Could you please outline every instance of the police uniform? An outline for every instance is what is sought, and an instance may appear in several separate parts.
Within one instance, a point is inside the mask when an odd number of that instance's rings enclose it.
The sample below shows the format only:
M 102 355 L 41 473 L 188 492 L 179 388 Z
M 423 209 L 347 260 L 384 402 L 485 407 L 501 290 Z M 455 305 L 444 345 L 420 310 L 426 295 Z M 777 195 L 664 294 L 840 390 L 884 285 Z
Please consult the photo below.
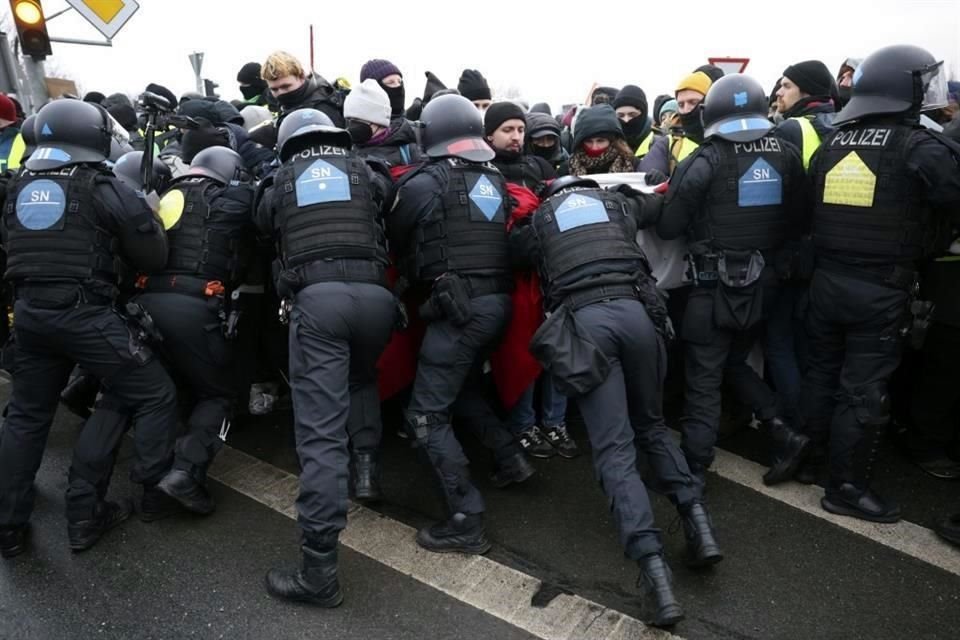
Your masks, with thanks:
M 380 418 L 376 381 L 376 362 L 391 336 L 396 310 L 393 296 L 386 286 L 387 257 L 380 210 L 385 184 L 350 148 L 349 134 L 334 127 L 322 113 L 308 109 L 289 114 L 279 130 L 281 165 L 258 199 L 256 222 L 261 232 L 277 241 L 277 291 L 292 307 L 289 313 L 290 382 L 294 409 L 297 450 L 301 462 L 300 491 L 297 502 L 298 520 L 309 546 L 324 553 L 335 552 L 337 535 L 345 527 L 348 497 L 348 424 L 358 422 L 373 433 L 371 456 L 379 444 Z M 358 433 L 350 428 L 349 437 L 356 439 Z
M 114 455 L 126 423 L 108 414 L 131 414 L 137 422 L 132 480 L 147 486 L 157 482 L 169 469 L 176 423 L 174 386 L 162 367 L 113 307 L 119 259 L 145 271 L 162 268 L 168 254 L 165 233 L 144 200 L 99 165 L 108 156 L 110 131 L 106 112 L 94 105 L 77 101 L 58 101 L 44 107 L 36 120 L 41 143 L 28 162 L 27 169 L 10 182 L 3 217 L 3 239 L 8 258 L 5 277 L 15 288 L 16 373 L 4 428 L 0 437 L 0 526 L 4 556 L 22 551 L 22 533 L 33 507 L 35 492 L 33 484 L 57 404 L 57 397 L 76 363 L 100 379 L 106 392 L 94 415 L 80 430 L 68 478 L 67 505 L 70 545 L 75 550 L 90 548 L 105 531 L 128 516 L 127 508 L 103 501 L 113 467 Z
M 900 362 L 902 335 L 909 323 L 908 310 L 917 285 L 916 260 L 930 254 L 938 212 L 954 213 L 960 205 L 960 149 L 940 135 L 914 125 L 919 108 L 917 79 L 932 84 L 939 66 L 928 52 L 914 46 L 892 46 L 873 53 L 858 70 L 852 99 L 835 120 L 839 129 L 825 140 L 809 167 L 814 190 L 813 239 L 818 261 L 811 284 L 807 327 L 810 340 L 809 372 L 804 381 L 803 403 L 808 433 L 818 446 L 829 444 L 830 478 L 822 504 L 827 511 L 879 522 L 899 520 L 899 508 L 876 495 L 869 486 L 882 435 L 889 421 L 888 381 Z
M 480 380 L 482 362 L 493 352 L 507 324 L 511 308 L 510 293 L 512 285 L 505 226 L 510 209 L 505 180 L 493 166 L 486 163 L 495 155 L 483 140 L 483 124 L 478 111 L 463 96 L 449 95 L 434 99 L 423 111 L 425 151 L 433 160 L 401 182 L 387 222 L 392 248 L 399 257 L 401 270 L 412 285 L 430 293 L 425 310 L 429 324 L 422 344 L 412 394 L 405 415 L 405 426 L 437 475 L 451 520 L 420 531 L 417 543 L 429 549 L 484 553 L 489 547 L 482 528 L 483 499 L 470 479 L 466 459 L 451 427 L 451 411 L 461 415 L 486 446 L 493 450 L 499 468 L 492 481 L 499 486 L 527 479 L 534 471 L 482 394 Z
M 178 438 L 173 470 L 161 483 L 161 489 L 173 494 L 193 493 L 189 506 L 203 513 L 211 511 L 214 505 L 205 489 L 206 471 L 226 437 L 239 391 L 236 378 L 234 345 L 238 308 L 231 308 L 232 296 L 250 260 L 254 231 L 252 221 L 253 185 L 236 180 L 243 161 L 238 154 L 224 147 L 213 147 L 197 154 L 188 173 L 176 181 L 160 202 L 160 215 L 167 229 L 170 252 L 166 268 L 141 277 L 138 283 L 141 294 L 135 299 L 148 310 L 164 338 L 162 352 L 191 399 L 186 420 L 186 432 Z M 224 156 L 225 170 L 217 171 L 216 156 Z
M 769 432 L 776 448 L 792 443 L 790 450 L 797 454 L 798 439 L 778 418 L 777 397 L 746 361 L 778 296 L 778 283 L 772 259 L 786 239 L 788 230 L 803 216 L 803 168 L 795 149 L 770 135 L 762 89 L 753 80 L 736 73 L 713 84 L 704 105 L 705 132 L 708 138 L 677 170 L 668 190 L 657 232 L 666 240 L 686 234 L 690 248 L 690 268 L 694 286 L 686 307 L 680 334 L 686 346 L 686 391 L 682 424 L 684 452 L 692 470 L 701 475 L 712 464 L 721 411 L 721 383 L 724 376 Z M 780 467 L 764 480 L 781 481 L 788 477 Z
M 632 197 L 599 189 L 593 181 L 561 178 L 572 185 L 547 198 L 533 215 L 532 222 L 515 228 L 511 233 L 511 254 L 537 265 L 544 285 L 545 307 L 554 314 L 572 314 L 576 333 L 597 349 L 610 366 L 589 384 L 572 384 L 563 377 L 564 335 L 543 338 L 556 353 L 541 364 L 562 384 L 575 392 L 594 454 L 595 473 L 608 498 L 626 555 L 639 562 L 662 553 L 660 531 L 656 528 L 648 495 L 638 470 L 635 446 L 644 452 L 658 486 L 682 512 L 689 538 L 696 538 L 691 548 L 691 563 L 698 565 L 712 564 L 722 558 L 699 502 L 701 487 L 668 432 L 662 414 L 662 394 L 666 368 L 666 309 L 658 295 L 645 258 L 635 239 L 646 209 L 659 209 L 659 197 L 648 197 L 632 191 Z M 705 528 L 699 532 L 710 540 L 697 538 L 697 525 Z M 557 319 L 550 317 L 541 331 Z M 701 517 L 700 526 L 692 522 Z

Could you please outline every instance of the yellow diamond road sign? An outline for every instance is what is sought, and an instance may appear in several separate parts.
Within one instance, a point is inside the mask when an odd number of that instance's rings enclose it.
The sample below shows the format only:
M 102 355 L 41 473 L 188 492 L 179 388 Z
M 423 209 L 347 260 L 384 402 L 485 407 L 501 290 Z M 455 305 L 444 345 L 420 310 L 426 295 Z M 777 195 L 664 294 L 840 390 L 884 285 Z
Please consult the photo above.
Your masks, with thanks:
M 111 40 L 128 20 L 139 8 L 139 4 L 134 0 L 66 0 L 69 4 L 106 37 Z

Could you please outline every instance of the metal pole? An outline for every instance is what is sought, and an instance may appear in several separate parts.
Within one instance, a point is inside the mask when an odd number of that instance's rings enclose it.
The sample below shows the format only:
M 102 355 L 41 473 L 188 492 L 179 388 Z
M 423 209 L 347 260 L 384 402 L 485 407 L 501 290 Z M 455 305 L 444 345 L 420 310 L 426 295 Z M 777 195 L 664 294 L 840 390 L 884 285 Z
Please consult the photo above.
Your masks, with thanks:
M 315 72 L 315 54 L 314 33 L 314 29 L 312 24 L 309 25 L 310 55 L 310 66 L 311 72 Z
M 58 43 L 82 45 L 101 46 L 112 47 L 112 40 L 100 41 L 94 41 L 69 38 L 54 38 L 52 37 L 48 39 L 52 43 Z
M 38 110 L 48 101 L 50 97 L 46 87 L 44 66 L 42 61 L 37 61 L 28 56 L 21 58 L 26 83 L 29 90 L 30 101 L 34 111 Z

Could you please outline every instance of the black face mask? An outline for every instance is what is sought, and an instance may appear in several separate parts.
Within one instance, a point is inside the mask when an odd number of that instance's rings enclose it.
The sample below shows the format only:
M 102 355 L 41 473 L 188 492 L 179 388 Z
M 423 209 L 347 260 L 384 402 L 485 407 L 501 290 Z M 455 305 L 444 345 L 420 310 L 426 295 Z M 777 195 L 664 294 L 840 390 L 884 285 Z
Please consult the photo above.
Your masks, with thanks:
M 621 126 L 627 141 L 633 146 L 639 145 L 642 141 L 642 137 L 649 131 L 647 118 L 643 116 L 639 116 L 625 123 L 621 121 Z
M 558 145 L 556 143 L 548 147 L 544 147 L 537 145 L 531 145 L 531 149 L 532 153 L 546 160 L 551 161 L 556 153 Z
M 704 136 L 704 131 L 701 119 L 702 106 L 699 106 L 690 112 L 685 114 L 680 114 L 680 121 L 685 135 L 695 142 L 702 143 Z
M 245 100 L 250 100 L 262 94 L 266 88 L 266 83 L 263 81 L 244 86 L 240 86 L 240 90 Z
M 371 125 L 367 123 L 358 121 L 352 121 L 347 125 L 347 130 L 349 133 L 354 144 L 361 145 L 369 141 L 373 136 L 373 131 Z
M 839 101 L 840 105 L 836 105 L 838 112 L 840 108 L 848 103 L 852 96 L 852 87 L 847 86 L 843 86 L 838 88 Z
M 405 89 L 404 85 L 397 87 L 387 87 L 381 83 L 380 85 L 388 95 L 391 107 L 391 118 L 396 118 L 402 116 L 405 112 Z
M 277 96 L 277 101 L 281 107 L 288 108 L 296 106 L 302 103 L 304 99 L 308 94 L 310 89 L 310 82 L 307 78 L 299 88 L 284 94 Z

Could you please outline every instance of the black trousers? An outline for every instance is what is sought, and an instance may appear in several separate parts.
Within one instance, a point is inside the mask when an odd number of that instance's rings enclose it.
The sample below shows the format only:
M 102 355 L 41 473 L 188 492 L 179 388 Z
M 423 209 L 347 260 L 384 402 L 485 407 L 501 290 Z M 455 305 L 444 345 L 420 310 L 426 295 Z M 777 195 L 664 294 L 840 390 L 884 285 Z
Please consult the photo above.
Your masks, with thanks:
M 75 445 L 67 489 L 67 515 L 70 520 L 89 519 L 98 500 L 105 495 L 113 467 L 115 450 L 128 423 L 126 417 L 133 417 L 135 457 L 131 478 L 137 483 L 156 483 L 170 468 L 176 423 L 175 387 L 162 366 L 152 357 L 135 358 L 131 352 L 140 349 L 124 322 L 108 305 L 80 304 L 62 309 L 42 309 L 21 300 L 15 304 L 15 372 L 12 393 L 0 438 L 0 526 L 20 525 L 28 520 L 34 504 L 34 479 L 42 459 L 60 393 L 76 363 L 101 380 L 104 394 L 92 417 L 84 424 Z

